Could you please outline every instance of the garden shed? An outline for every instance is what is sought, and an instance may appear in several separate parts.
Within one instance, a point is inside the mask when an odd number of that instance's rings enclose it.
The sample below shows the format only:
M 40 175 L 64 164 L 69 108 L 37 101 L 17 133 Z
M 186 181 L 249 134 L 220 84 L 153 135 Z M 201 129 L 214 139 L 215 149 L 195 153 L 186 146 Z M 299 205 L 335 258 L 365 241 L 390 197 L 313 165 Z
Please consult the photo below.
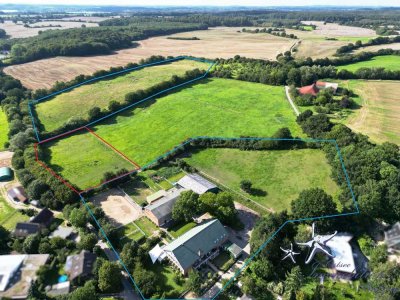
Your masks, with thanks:
M 13 178 L 13 172 L 11 168 L 7 167 L 1 167 L 0 170 L 0 181 L 11 181 Z

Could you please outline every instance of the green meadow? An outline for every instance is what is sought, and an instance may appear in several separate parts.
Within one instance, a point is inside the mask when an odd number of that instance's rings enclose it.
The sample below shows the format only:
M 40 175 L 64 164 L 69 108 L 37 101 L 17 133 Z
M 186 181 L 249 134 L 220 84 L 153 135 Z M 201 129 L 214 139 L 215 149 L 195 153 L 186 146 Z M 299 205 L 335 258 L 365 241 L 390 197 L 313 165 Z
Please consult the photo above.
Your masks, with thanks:
M 387 55 L 385 56 L 378 56 L 374 57 L 369 60 L 355 63 L 346 65 L 338 66 L 337 69 L 340 70 L 344 69 L 349 71 L 354 72 L 361 68 L 384 68 L 388 70 L 396 71 L 400 70 L 400 56 L 392 55 Z
M 301 130 L 295 121 L 295 116 L 285 96 L 283 87 L 279 87 L 226 79 L 209 79 L 164 97 L 158 99 L 154 102 L 120 114 L 92 128 L 100 136 L 142 167 L 180 143 L 190 137 L 207 136 L 239 137 L 244 135 L 248 136 L 269 137 L 279 129 L 283 127 L 289 127 L 293 135 L 301 135 Z M 105 149 L 104 145 L 88 133 L 76 135 L 61 140 L 50 146 L 51 153 L 49 160 L 50 164 L 59 166 L 62 175 L 69 180 L 82 188 L 94 182 L 99 182 L 105 171 L 114 171 L 126 165 L 126 161 L 109 149 Z
M 45 131 L 50 132 L 60 127 L 72 117 L 88 118 L 88 110 L 96 106 L 104 110 L 112 100 L 121 103 L 125 102 L 125 95 L 130 92 L 141 89 L 146 89 L 170 78 L 174 75 L 184 75 L 186 71 L 197 68 L 202 69 L 208 69 L 208 64 L 189 60 L 181 60 L 172 63 L 149 67 L 133 71 L 123 75 L 109 79 L 100 80 L 90 84 L 86 84 L 69 91 L 56 96 L 47 101 L 42 102 L 36 105 L 35 108 L 38 118 L 43 126 Z
M 338 198 L 339 188 L 331 177 L 331 168 L 327 161 L 323 152 L 317 149 L 284 150 L 262 151 L 246 151 L 235 149 L 213 149 L 209 148 L 198 152 L 186 159 L 188 163 L 216 180 L 231 189 L 249 198 L 267 208 L 276 211 L 280 211 L 286 209 L 290 209 L 290 204 L 292 200 L 296 199 L 300 192 L 305 189 L 317 187 L 321 188 L 336 199 Z M 240 188 L 240 183 L 243 179 L 252 181 L 254 191 L 250 193 L 243 192 Z
M 7 119 L 6 115 L 2 109 L 0 107 L 0 150 L 4 149 L 4 146 L 5 144 L 8 140 L 8 134 L 9 128 Z

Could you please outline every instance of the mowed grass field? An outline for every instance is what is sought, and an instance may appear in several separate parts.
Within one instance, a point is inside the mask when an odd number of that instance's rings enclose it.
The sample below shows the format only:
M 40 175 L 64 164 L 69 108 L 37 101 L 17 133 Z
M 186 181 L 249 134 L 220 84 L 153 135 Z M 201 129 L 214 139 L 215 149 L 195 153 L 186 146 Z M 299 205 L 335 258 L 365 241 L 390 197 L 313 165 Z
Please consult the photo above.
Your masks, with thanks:
M 300 135 L 301 131 L 295 121 L 294 113 L 286 99 L 283 87 L 279 87 L 226 79 L 209 79 L 159 99 L 149 107 L 135 109 L 132 114 L 119 115 L 102 124 L 96 125 L 93 129 L 103 138 L 140 165 L 145 165 L 175 146 L 190 137 L 203 136 L 222 136 L 226 137 L 253 136 L 270 136 L 280 128 L 289 127 L 294 135 Z
M 357 110 L 344 121 L 349 127 L 370 137 L 374 141 L 379 143 L 387 141 L 400 145 L 400 124 L 399 120 L 400 112 L 400 104 L 399 97 L 400 81 L 373 81 L 352 80 L 348 81 L 344 81 L 340 84 L 352 90 L 359 96 L 361 108 Z
M 289 127 L 293 135 L 301 135 L 301 130 L 295 121 L 295 115 L 285 97 L 283 86 L 279 87 L 226 79 L 209 79 L 159 99 L 147 107 L 139 107 L 133 110 L 122 113 L 92 128 L 100 136 L 142 167 L 152 161 L 189 137 L 202 136 L 214 136 L 237 137 L 245 135 L 250 136 L 269 137 L 280 128 Z M 114 159 L 105 159 L 102 153 L 109 153 L 98 140 L 85 138 L 88 134 L 83 134 L 78 136 L 67 137 L 50 146 L 51 154 L 50 163 L 61 167 L 61 175 L 73 182 L 83 183 L 82 179 L 87 178 L 86 182 L 98 182 L 106 170 L 114 170 L 121 162 L 121 158 L 111 152 Z
M 82 189 L 85 189 L 97 185 L 102 181 L 104 173 L 108 171 L 114 173 L 122 169 L 132 170 L 136 167 L 126 160 L 91 134 L 86 132 L 70 136 L 66 139 L 62 139 L 47 143 L 42 146 L 47 148 L 51 153 L 50 157 L 45 162 L 64 178 L 68 179 L 68 181 Z
M 113 100 L 121 103 L 125 102 L 125 96 L 127 93 L 141 89 L 146 89 L 170 78 L 174 75 L 182 75 L 187 71 L 197 68 L 207 70 L 208 64 L 184 59 L 171 63 L 139 69 L 117 77 L 102 80 L 89 84 L 83 85 L 65 93 L 56 96 L 47 101 L 42 102 L 36 105 L 35 108 L 38 118 L 46 131 L 50 132 L 58 128 L 71 118 L 76 117 L 87 118 L 89 110 L 96 106 L 102 109 L 107 108 L 108 104 Z
M 4 148 L 5 143 L 8 141 L 8 134 L 9 128 L 7 118 L 3 110 L 0 107 L 0 150 L 3 150 Z
M 396 71 L 400 70 L 400 56 L 394 55 L 387 55 L 385 56 L 378 56 L 374 57 L 369 60 L 355 63 L 346 65 L 338 66 L 337 69 L 340 70 L 344 69 L 349 71 L 354 72 L 361 68 L 384 68 L 388 70 Z
M 322 151 L 317 149 L 283 150 L 285 151 L 244 151 L 236 149 L 205 149 L 194 154 L 189 158 L 185 159 L 188 163 L 233 190 L 241 193 L 265 207 L 276 211 L 280 211 L 286 209 L 290 209 L 290 204 L 292 200 L 296 199 L 300 192 L 305 189 L 317 187 L 322 188 L 336 199 L 340 190 L 336 183 L 331 178 L 331 169 Z M 240 184 L 241 180 L 250 180 L 253 185 L 254 192 L 250 194 L 243 192 L 240 188 Z

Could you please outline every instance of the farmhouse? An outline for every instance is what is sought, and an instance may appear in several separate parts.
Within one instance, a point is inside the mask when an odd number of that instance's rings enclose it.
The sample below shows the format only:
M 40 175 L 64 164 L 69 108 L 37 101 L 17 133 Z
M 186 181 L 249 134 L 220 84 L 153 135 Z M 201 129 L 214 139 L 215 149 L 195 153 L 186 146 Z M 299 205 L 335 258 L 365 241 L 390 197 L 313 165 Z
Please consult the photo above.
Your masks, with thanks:
M 217 186 L 211 182 L 207 180 L 201 176 L 197 174 L 189 174 L 181 178 L 177 183 L 178 185 L 186 189 L 191 190 L 196 193 L 200 195 L 205 193 L 208 192 L 213 192 L 217 191 Z
M 385 241 L 388 247 L 388 250 L 391 251 L 400 251 L 400 222 L 396 222 L 392 227 L 385 231 Z
M 1 167 L 0 170 L 0 181 L 11 181 L 13 178 L 13 172 L 11 168 L 7 167 Z
M 65 266 L 65 270 L 69 277 L 70 281 L 71 281 L 77 278 L 86 278 L 91 277 L 94 264 L 96 259 L 96 255 L 88 251 L 84 250 L 77 255 L 68 256 L 66 262 Z
M 302 95 L 306 95 L 306 94 L 314 96 L 316 96 L 319 92 L 321 90 L 330 88 L 333 89 L 334 93 L 336 93 L 338 87 L 338 83 L 334 83 L 318 81 L 308 86 L 304 86 L 298 89 L 298 92 Z
M 28 199 L 27 195 L 26 195 L 25 191 L 22 186 L 17 186 L 19 187 L 15 187 L 7 191 L 7 195 L 10 200 L 16 202 L 26 203 Z
M 221 247 L 228 239 L 228 233 L 219 220 L 215 219 L 195 227 L 179 237 L 163 248 L 165 255 L 183 274 L 187 274 L 192 268 L 198 268 L 209 260 L 215 258 L 219 253 Z
M 49 255 L 47 254 L 37 254 L 33 255 L 0 255 L 0 298 L 15 299 L 27 299 L 32 282 L 34 282 L 36 278 L 36 273 L 40 267 L 48 261 Z
M 177 188 L 173 188 L 167 191 L 166 195 L 160 198 L 144 208 L 145 215 L 154 223 L 158 226 L 162 226 L 168 224 L 172 219 L 172 210 L 174 205 L 178 199 L 180 195 L 186 189 Z
M 27 222 L 19 222 L 20 223 L 17 223 L 14 232 L 13 230 L 13 235 L 16 237 L 25 237 L 29 235 L 38 233 L 39 232 L 41 227 L 40 224 Z
M 34 217 L 30 220 L 30 223 L 33 223 L 41 225 L 42 227 L 46 227 L 50 225 L 53 219 L 54 213 L 48 209 L 46 208 L 44 208 Z

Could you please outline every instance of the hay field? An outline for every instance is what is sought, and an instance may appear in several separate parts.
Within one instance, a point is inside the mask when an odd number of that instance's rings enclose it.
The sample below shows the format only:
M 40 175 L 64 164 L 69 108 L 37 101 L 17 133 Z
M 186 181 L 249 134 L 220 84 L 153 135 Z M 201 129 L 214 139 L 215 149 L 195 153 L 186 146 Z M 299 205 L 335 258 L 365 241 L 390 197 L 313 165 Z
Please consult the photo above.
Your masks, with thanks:
M 400 50 L 400 43 L 395 43 L 391 44 L 375 45 L 372 46 L 364 47 L 363 47 L 353 51 L 353 53 L 368 52 L 376 52 L 382 49 L 387 49 Z
M 68 92 L 63 93 L 52 98 L 47 101 L 41 102 L 35 106 L 35 109 L 41 124 L 43 125 L 45 131 L 50 132 L 60 127 L 72 117 L 78 117 L 88 119 L 88 113 L 90 109 L 96 106 L 102 109 L 106 109 L 111 101 L 116 101 L 120 103 L 125 102 L 125 96 L 127 93 L 141 89 L 146 89 L 159 83 L 168 80 L 174 75 L 183 76 L 186 71 L 198 68 L 204 70 L 208 69 L 208 64 L 189 60 L 181 60 L 172 63 L 155 66 L 137 70 L 109 79 L 100 80 L 90 84 L 80 86 Z
M 373 141 L 380 142 L 389 141 L 400 145 L 400 124 L 399 120 L 400 112 L 400 102 L 398 99 L 398 92 L 400 88 L 400 81 L 372 81 L 353 80 L 342 83 L 360 96 L 362 107 L 353 114 L 346 120 L 346 124 L 355 131 L 368 135 Z
M 126 49 L 118 51 L 111 55 L 80 57 L 59 57 L 40 60 L 24 64 L 6 67 L 3 72 L 20 80 L 24 86 L 31 89 L 48 88 L 52 86 L 56 81 L 68 81 L 81 74 L 89 75 L 98 70 L 107 69 L 112 66 L 123 66 L 130 62 L 137 62 L 141 59 L 146 58 L 152 55 L 176 56 L 181 55 L 190 55 L 199 57 L 216 58 L 220 57 L 225 58 L 232 57 L 237 54 L 248 57 L 266 59 L 275 59 L 277 54 L 284 51 L 289 50 L 296 40 L 288 39 L 265 34 L 265 35 L 246 33 L 240 33 L 241 28 L 233 27 L 217 27 L 207 30 L 195 31 L 170 35 L 176 37 L 197 37 L 201 40 L 177 40 L 167 39 L 168 36 L 155 37 L 140 42 L 140 46 L 136 48 Z
M 250 180 L 253 184 L 254 193 L 245 195 L 248 197 L 267 208 L 277 211 L 285 209 L 290 209 L 290 204 L 292 200 L 296 199 L 302 190 L 310 188 L 321 188 L 338 200 L 339 188 L 330 176 L 332 172 L 323 151 L 316 149 L 311 149 L 268 151 L 244 151 L 237 149 L 206 149 L 197 152 L 185 159 L 189 164 L 211 176 L 230 188 L 239 193 L 243 193 L 240 187 L 241 180 Z
M 323 22 L 313 21 L 303 22 L 305 24 L 312 24 L 317 25 L 316 29 L 311 31 L 285 30 L 289 33 L 293 33 L 299 38 L 301 42 L 297 49 L 295 56 L 300 58 L 305 57 L 319 58 L 332 57 L 338 48 L 360 39 L 364 41 L 368 40 L 377 36 L 373 30 L 349 26 L 344 26 L 336 24 L 328 24 L 324 25 Z M 338 40 L 326 40 L 326 38 L 335 38 Z
M 81 27 L 83 23 L 87 27 L 94 27 L 99 25 L 97 23 L 77 22 L 51 21 L 47 21 L 30 24 L 30 26 L 47 26 L 51 24 L 54 25 L 59 25 L 62 27 L 54 27 L 34 28 L 30 28 L 24 27 L 22 23 L 15 24 L 11 21 L 5 21 L 4 23 L 0 23 L 0 29 L 4 29 L 8 35 L 12 38 L 22 38 L 34 36 L 38 35 L 39 31 L 52 30 L 59 30 L 64 29 Z

